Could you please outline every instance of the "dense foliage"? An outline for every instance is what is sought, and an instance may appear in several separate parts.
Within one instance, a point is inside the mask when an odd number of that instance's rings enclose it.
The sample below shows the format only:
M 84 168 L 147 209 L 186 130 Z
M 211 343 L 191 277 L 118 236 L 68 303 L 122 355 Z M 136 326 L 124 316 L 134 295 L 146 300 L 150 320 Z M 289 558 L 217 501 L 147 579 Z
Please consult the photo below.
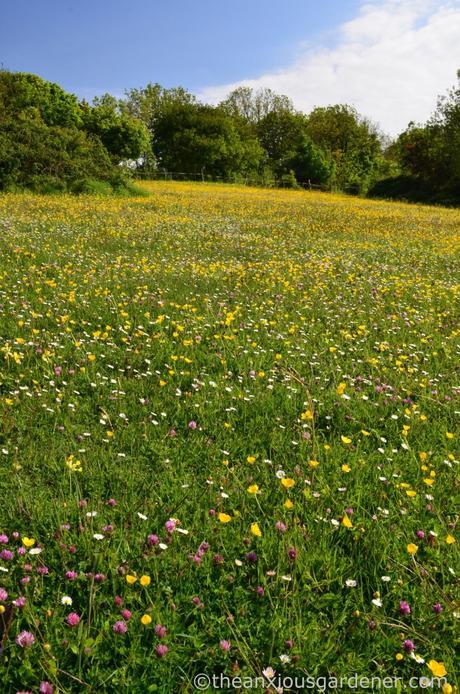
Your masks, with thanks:
M 219 185 L 150 182 L 148 197 L 127 199 L 5 194 L 0 197 L 0 628 L 0 691 L 4 694 L 192 693 L 197 674 L 259 679 L 251 692 L 277 691 L 267 683 L 273 676 L 317 679 L 305 692 L 370 691 L 370 686 L 328 686 L 329 677 L 399 677 L 380 691 L 453 693 L 458 676 L 459 480 L 458 379 L 459 211 L 322 194 Z M 231 684 L 208 691 L 250 691 Z M 302 686 L 285 684 L 284 692 L 301 692 Z
M 156 123 L 152 145 L 157 161 L 169 171 L 188 172 L 201 172 L 215 176 L 223 176 L 228 178 L 233 175 L 244 174 L 257 168 L 263 152 L 256 138 L 242 137 L 234 120 L 221 110 L 199 104 L 175 104 L 168 107 Z
M 394 142 L 389 143 L 376 126 L 349 105 L 341 104 L 315 108 L 310 114 L 299 113 L 288 98 L 266 89 L 236 88 L 217 106 L 204 105 L 183 87 L 165 88 L 158 84 L 129 90 L 121 100 L 106 93 L 89 104 L 66 92 L 60 87 L 34 75 L 0 71 L 0 190 L 24 186 L 39 190 L 55 189 L 83 190 L 88 179 L 120 184 L 131 167 L 147 176 L 157 177 L 162 172 L 206 180 L 245 181 L 257 184 L 275 183 L 290 187 L 320 185 L 326 189 L 381 196 L 452 202 L 458 201 L 460 194 L 460 88 L 454 89 L 440 101 L 432 118 L 424 125 L 412 123 Z
M 385 196 L 391 191 L 409 199 L 446 202 L 460 204 L 460 85 L 451 90 L 446 96 L 439 99 L 437 108 L 431 119 L 424 125 L 411 123 L 390 147 L 387 154 L 389 160 L 396 162 L 401 172 L 400 176 L 380 181 L 372 191 L 376 194 Z
M 124 186 L 124 176 L 119 164 L 126 159 L 138 157 L 150 146 L 147 130 L 141 122 L 120 112 L 115 101 L 105 100 L 96 101 L 93 107 L 79 102 L 75 96 L 68 94 L 60 87 L 31 74 L 15 73 L 0 70 L 0 189 L 11 189 L 25 187 L 41 191 L 86 189 L 92 180 L 107 182 L 110 188 Z

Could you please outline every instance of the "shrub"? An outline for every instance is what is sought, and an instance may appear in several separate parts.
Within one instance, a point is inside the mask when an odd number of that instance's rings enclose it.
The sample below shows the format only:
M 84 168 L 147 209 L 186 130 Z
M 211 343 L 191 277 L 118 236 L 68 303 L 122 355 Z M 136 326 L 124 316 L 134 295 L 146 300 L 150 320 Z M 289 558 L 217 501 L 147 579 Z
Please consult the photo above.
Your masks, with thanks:
M 90 178 L 85 178 L 75 181 L 70 187 L 70 191 L 77 194 L 86 194 L 107 195 L 112 193 L 113 189 L 110 183 L 106 181 L 103 181 Z
M 295 174 L 292 170 L 287 174 L 285 174 L 281 177 L 280 181 L 283 187 L 288 188 L 294 189 L 299 187 L 297 181 Z

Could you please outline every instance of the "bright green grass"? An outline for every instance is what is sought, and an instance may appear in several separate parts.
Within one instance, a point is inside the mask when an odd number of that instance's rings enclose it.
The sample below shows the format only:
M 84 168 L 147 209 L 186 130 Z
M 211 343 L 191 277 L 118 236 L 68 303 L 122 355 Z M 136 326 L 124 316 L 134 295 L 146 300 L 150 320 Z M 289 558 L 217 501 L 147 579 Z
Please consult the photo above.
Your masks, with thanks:
M 444 663 L 447 681 L 454 687 L 459 627 L 458 499 L 459 329 L 459 211 L 373 202 L 323 194 L 256 190 L 227 186 L 151 183 L 149 196 L 123 200 L 88 197 L 5 195 L 0 198 L 0 529 L 9 539 L 0 548 L 15 553 L 0 560 L 0 586 L 8 591 L 2 625 L 12 601 L 24 595 L 26 606 L 15 610 L 0 662 L 0 693 L 38 692 L 41 680 L 51 682 L 57 692 L 191 692 L 197 672 L 256 677 L 270 665 L 280 676 L 400 676 L 408 688 L 410 678 L 431 677 L 428 661 Z M 112 631 L 123 607 L 132 611 L 125 635 Z M 43 549 L 39 555 L 18 555 L 23 536 Z M 22 629 L 34 633 L 34 645 L 24 650 L 14 640 Z M 417 663 L 402 647 L 408 638 L 426 663 Z M 199 564 L 192 560 L 203 541 L 210 545 Z M 82 617 L 78 627 L 65 624 L 71 611 Z M 156 623 L 168 628 L 163 640 L 154 632 Z M 176 530 L 169 536 L 164 523 L 176 518 Z M 407 601 L 412 613 L 400 614 L 400 601 Z M 155 652 L 160 643 L 169 649 L 163 658 Z M 151 576 L 150 586 L 140 586 L 141 575 Z M 64 595 L 72 597 L 72 607 L 60 604 Z M 149 545 L 147 538 L 154 533 L 161 544 Z M 65 578 L 67 570 L 79 574 L 74 582 Z M 411 542 L 418 546 L 415 556 L 406 551 Z M 151 615 L 151 625 L 141 624 L 143 614 Z M 257 522 L 261 537 L 250 531 Z M 126 575 L 138 576 L 129 586 Z

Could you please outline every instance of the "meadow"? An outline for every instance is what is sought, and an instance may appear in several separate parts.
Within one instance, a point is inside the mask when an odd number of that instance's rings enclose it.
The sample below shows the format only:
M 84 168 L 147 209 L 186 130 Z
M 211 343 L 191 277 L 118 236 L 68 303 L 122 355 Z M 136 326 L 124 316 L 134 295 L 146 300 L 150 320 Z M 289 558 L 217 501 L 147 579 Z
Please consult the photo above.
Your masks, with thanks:
M 197 673 L 266 678 L 266 684 L 252 691 L 277 691 L 268 681 L 275 676 L 390 676 L 402 678 L 392 691 L 402 691 L 415 676 L 419 692 L 430 678 L 442 678 L 430 691 L 455 692 L 460 619 L 458 542 L 459 478 L 459 288 L 460 210 L 371 201 L 323 193 L 254 189 L 224 185 L 157 182 L 143 184 L 150 195 L 131 198 L 14 194 L 0 195 L 0 576 L 0 693 L 193 692 Z

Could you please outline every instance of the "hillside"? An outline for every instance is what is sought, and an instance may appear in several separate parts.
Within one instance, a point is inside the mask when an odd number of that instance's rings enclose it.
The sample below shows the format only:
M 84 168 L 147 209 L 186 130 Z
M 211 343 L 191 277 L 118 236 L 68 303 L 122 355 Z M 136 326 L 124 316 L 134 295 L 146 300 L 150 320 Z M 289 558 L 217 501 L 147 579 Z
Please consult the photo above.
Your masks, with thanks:
M 46 679 L 63 692 L 104 691 L 154 692 L 192 691 L 197 673 L 247 677 L 301 677 L 383 676 L 402 679 L 445 676 L 444 685 L 455 683 L 455 634 L 458 630 L 458 419 L 460 386 L 458 368 L 460 211 L 373 201 L 323 193 L 254 189 L 227 185 L 154 182 L 143 184 L 149 196 L 127 198 L 9 193 L 0 196 L 0 494 L 2 501 L 0 565 L 0 622 L 4 639 L 6 692 L 37 688 Z

